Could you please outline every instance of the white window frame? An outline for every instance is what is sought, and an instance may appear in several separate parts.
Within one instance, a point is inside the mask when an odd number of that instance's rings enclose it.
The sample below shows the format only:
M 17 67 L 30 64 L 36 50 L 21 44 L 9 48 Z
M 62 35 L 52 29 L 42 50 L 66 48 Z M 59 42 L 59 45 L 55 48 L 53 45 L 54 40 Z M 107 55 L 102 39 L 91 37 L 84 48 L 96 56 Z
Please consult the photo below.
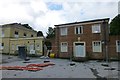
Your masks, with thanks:
M 101 41 L 92 41 L 92 46 L 93 52 L 102 52 L 102 45 Z M 96 46 L 99 44 L 93 44 L 96 43 L 99 42 L 100 44 L 100 46 Z M 96 50 L 96 47 L 100 48 L 98 49 L 100 50 Z
M 101 33 L 101 25 L 99 24 L 93 24 L 92 27 L 92 33 Z
M 83 26 L 77 26 L 77 27 L 75 27 L 75 34 L 83 34 Z M 78 33 L 76 32 L 76 29 L 78 28 Z M 81 29 L 80 29 L 81 28 Z M 81 31 L 80 31 L 81 30 Z
M 116 40 L 116 52 L 120 52 L 119 48 L 120 44 L 120 43 L 117 42 L 120 42 L 120 40 Z
M 60 47 L 62 49 L 59 51 L 64 52 L 68 52 L 68 43 L 66 42 L 61 42 L 60 46 L 61 45 Z M 66 44 L 66 46 L 62 45 L 65 44 Z
M 61 27 L 60 30 L 60 35 L 63 36 L 67 35 L 68 31 L 67 27 Z

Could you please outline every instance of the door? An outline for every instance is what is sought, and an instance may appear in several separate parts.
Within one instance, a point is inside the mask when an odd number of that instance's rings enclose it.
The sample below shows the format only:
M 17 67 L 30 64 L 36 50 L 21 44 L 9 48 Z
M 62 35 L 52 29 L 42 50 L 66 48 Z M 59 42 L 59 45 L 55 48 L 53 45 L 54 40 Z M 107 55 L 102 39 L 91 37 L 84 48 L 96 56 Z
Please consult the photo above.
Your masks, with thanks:
M 85 43 L 75 43 L 74 50 L 74 56 L 77 57 L 85 57 Z
M 25 48 L 25 46 L 19 46 L 18 49 L 19 47 L 18 53 L 19 51 L 19 57 L 23 59 L 26 59 L 27 54 Z

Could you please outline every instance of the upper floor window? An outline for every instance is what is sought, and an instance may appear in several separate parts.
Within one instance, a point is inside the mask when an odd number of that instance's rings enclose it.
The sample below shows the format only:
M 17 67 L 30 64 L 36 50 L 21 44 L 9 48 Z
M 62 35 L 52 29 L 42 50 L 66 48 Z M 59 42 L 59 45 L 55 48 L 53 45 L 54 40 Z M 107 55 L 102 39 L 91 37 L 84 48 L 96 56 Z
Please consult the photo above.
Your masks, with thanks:
M 75 27 L 75 34 L 82 34 L 83 32 L 83 26 L 78 26 L 80 27 Z
M 94 41 L 92 42 L 93 48 L 93 52 L 102 52 L 101 43 L 101 41 Z
M 19 36 L 18 32 L 16 30 L 15 32 L 15 37 L 18 38 Z
M 66 35 L 67 35 L 67 28 L 65 27 L 61 28 L 60 29 L 60 35 L 63 35 L 61 36 Z
M 4 49 L 4 43 L 0 43 L 0 48 L 1 50 Z
M 28 34 L 24 33 L 24 37 L 28 36 L 26 35 Z
M 119 52 L 120 52 L 120 40 L 117 40 L 116 43 L 116 51 Z
M 101 28 L 100 24 L 95 24 L 93 25 L 92 26 L 92 33 L 100 33 L 101 32 Z
M 33 37 L 33 35 L 30 36 Z
M 4 30 L 2 30 L 2 37 L 5 37 Z

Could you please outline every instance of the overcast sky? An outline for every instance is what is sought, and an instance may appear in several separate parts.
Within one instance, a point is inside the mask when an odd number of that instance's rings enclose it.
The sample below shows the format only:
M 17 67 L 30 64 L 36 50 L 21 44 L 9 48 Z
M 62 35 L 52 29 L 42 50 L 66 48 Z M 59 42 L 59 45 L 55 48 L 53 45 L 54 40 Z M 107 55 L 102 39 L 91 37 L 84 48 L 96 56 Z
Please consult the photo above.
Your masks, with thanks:
M 67 23 L 83 21 L 95 19 L 108 18 L 113 19 L 118 13 L 118 1 L 120 0 L 99 0 L 99 2 L 96 0 L 89 0 L 89 3 L 88 0 L 0 0 L 0 25 L 11 23 L 25 23 L 30 25 L 30 26 L 35 29 L 33 30 L 42 31 L 46 36 L 45 32 L 46 33 L 48 29 L 48 27 L 54 27 L 54 25 Z

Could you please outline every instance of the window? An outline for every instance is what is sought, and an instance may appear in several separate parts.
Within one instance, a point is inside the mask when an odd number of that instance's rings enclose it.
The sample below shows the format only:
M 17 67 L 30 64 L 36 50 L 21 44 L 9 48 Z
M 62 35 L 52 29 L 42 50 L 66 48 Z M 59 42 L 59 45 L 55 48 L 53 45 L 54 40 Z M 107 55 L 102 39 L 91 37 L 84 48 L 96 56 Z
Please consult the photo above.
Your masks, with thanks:
M 61 52 L 68 52 L 68 43 L 66 42 L 62 42 L 61 45 Z
M 37 51 L 38 50 L 40 50 L 40 45 L 38 43 L 36 46 Z
M 119 52 L 120 52 L 120 40 L 117 40 L 116 43 L 116 51 Z
M 33 35 L 30 36 L 33 37 Z
M 67 35 L 67 28 L 65 26 L 64 28 L 60 28 L 60 33 L 63 37 L 63 35 Z
M 101 47 L 101 41 L 94 41 L 92 42 L 93 46 L 93 52 L 102 52 Z
M 15 31 L 15 37 L 18 38 L 19 36 L 17 31 Z
M 92 26 L 92 33 L 100 33 L 101 32 L 100 25 L 101 24 L 95 24 L 93 25 Z
M 75 27 L 75 34 L 82 34 L 83 32 L 83 27 L 81 26 L 79 27 Z
M 5 35 L 3 29 L 2 32 L 2 37 L 6 36 Z
M 12 50 L 14 50 L 14 46 L 15 47 L 12 43 Z
M 34 50 L 34 45 L 32 43 L 30 46 L 30 50 Z
M 24 35 L 25 38 L 27 36 L 25 32 Z
M 2 49 L 2 43 L 0 43 L 0 49 Z
M 1 50 L 4 49 L 4 43 L 0 43 L 0 48 Z

